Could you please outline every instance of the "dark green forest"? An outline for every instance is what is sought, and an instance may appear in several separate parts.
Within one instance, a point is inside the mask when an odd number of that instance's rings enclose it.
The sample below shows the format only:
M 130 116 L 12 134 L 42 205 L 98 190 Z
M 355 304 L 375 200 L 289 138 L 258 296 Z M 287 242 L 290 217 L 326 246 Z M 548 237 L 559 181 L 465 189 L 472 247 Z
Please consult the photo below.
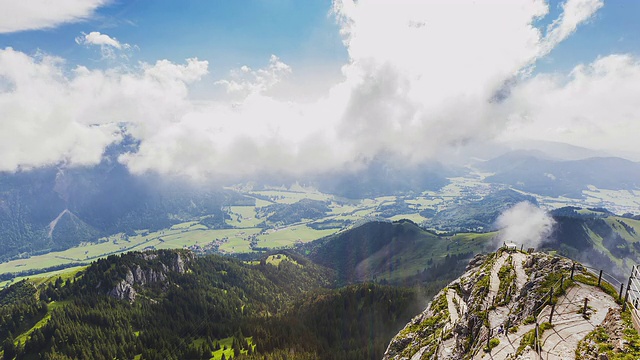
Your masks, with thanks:
M 335 288 L 336 274 L 334 270 L 320 266 L 293 252 L 288 252 L 284 261 L 277 266 L 258 260 L 250 263 L 231 258 L 216 256 L 195 257 L 187 251 L 159 251 L 143 253 L 134 252 L 99 260 L 70 278 L 56 280 L 37 286 L 28 281 L 22 281 L 0 292 L 0 348 L 5 359 L 208 359 L 221 347 L 220 339 L 233 338 L 229 351 L 229 358 L 246 359 L 377 359 L 381 357 L 390 338 L 416 313 L 425 305 L 418 289 L 393 287 L 364 283 Z M 126 283 L 136 292 L 134 301 L 114 297 L 112 290 Z

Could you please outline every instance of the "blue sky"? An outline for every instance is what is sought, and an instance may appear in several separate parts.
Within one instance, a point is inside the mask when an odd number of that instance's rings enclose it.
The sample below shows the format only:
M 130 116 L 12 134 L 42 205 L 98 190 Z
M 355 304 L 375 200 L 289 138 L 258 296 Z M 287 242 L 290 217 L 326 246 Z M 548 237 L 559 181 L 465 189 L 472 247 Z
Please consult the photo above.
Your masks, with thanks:
M 335 18 L 330 14 L 332 3 L 328 0 L 301 1 L 287 0 L 205 1 L 146 0 L 124 1 L 120 0 L 99 7 L 89 19 L 74 23 L 64 23 L 52 29 L 39 29 L 0 34 L 0 47 L 10 46 L 25 53 L 34 53 L 39 50 L 66 58 L 72 65 L 103 66 L 97 49 L 79 47 L 73 40 L 83 32 L 98 31 L 140 48 L 131 54 L 131 59 L 152 62 L 158 59 L 167 59 L 178 62 L 191 57 L 210 60 L 214 71 L 245 65 L 262 66 L 271 54 L 276 54 L 285 61 L 297 67 L 332 64 L 339 67 L 348 60 Z M 639 26 L 640 3 L 635 1 L 609 0 L 601 10 L 572 36 L 556 47 L 549 57 L 539 63 L 539 71 L 564 71 L 582 62 L 589 62 L 602 55 L 610 53 L 640 53 Z M 561 1 L 550 1 L 550 14 L 539 21 L 538 25 L 543 28 L 561 12 Z
M 209 60 L 213 73 L 244 65 L 257 66 L 264 65 L 271 54 L 276 54 L 294 66 L 320 65 L 330 63 L 338 67 L 346 61 L 347 55 L 339 34 L 339 28 L 334 18 L 330 16 L 331 2 L 326 0 L 302 1 L 285 0 L 211 1 L 138 0 L 134 1 L 118 1 L 97 9 L 90 19 L 77 23 L 64 24 L 52 29 L 24 31 L 0 35 L 0 44 L 4 47 L 9 46 L 27 53 L 33 53 L 39 49 L 48 53 L 63 57 L 73 64 L 80 64 L 92 67 L 109 65 L 102 63 L 98 49 L 77 46 L 74 39 L 82 33 L 97 31 L 139 48 L 131 53 L 131 61 L 154 62 L 158 59 L 167 59 L 177 62 L 193 57 Z
M 122 127 L 141 142 L 140 152 L 120 157 L 133 173 L 154 172 L 201 178 L 220 176 L 249 176 L 272 171 L 296 174 L 352 168 L 384 152 L 417 163 L 463 150 L 465 144 L 518 143 L 528 139 L 561 142 L 640 160 L 634 135 L 639 129 L 640 67 L 639 2 L 618 0 L 524 0 L 502 1 L 320 0 L 182 1 L 34 0 L 27 2 L 0 2 L 0 79 L 0 111 L 6 115 L 0 124 L 0 171 L 12 171 L 53 164 L 90 165 L 99 161 L 106 146 L 122 139 Z
M 614 53 L 623 53 L 640 54 L 640 24 L 637 19 L 640 14 L 640 1 L 609 0 L 605 2 L 605 6 L 588 22 L 583 25 L 577 32 L 555 48 L 548 58 L 538 63 L 539 71 L 567 71 L 579 63 L 592 62 L 596 57 Z M 552 18 L 560 12 L 560 2 L 550 2 L 551 11 L 547 21 L 541 23 L 548 24 L 548 19 Z

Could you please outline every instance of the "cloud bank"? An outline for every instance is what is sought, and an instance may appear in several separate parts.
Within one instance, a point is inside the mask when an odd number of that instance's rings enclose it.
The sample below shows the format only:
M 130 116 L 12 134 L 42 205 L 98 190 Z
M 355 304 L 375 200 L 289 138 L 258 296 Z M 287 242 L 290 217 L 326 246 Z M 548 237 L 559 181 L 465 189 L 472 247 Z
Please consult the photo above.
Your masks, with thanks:
M 96 9 L 107 4 L 109 0 L 30 0 L 26 1 L 6 0 L 0 0 L 0 33 L 8 33 L 29 30 L 46 29 L 55 27 L 65 23 L 70 23 L 82 21 L 91 17 L 94 13 Z
M 500 230 L 499 238 L 505 242 L 511 242 L 519 245 L 523 244 L 527 248 L 531 247 L 538 248 L 544 240 L 545 240 L 551 235 L 555 221 L 547 212 L 528 202 L 524 201 L 517 204 L 507 210 L 500 215 L 496 221 L 496 224 Z
M 543 0 L 519 0 L 498 4 L 463 0 L 454 2 L 374 1 L 335 0 L 331 11 L 340 25 L 349 60 L 342 68 L 343 76 L 327 93 L 313 101 L 295 102 L 273 93 L 295 70 L 274 54 L 262 68 L 239 67 L 226 77 L 210 83 L 227 92 L 230 97 L 193 100 L 188 91 L 209 73 L 209 63 L 194 58 L 181 65 L 167 60 L 105 69 L 71 68 L 61 59 L 51 56 L 32 56 L 7 48 L 0 51 L 0 108 L 5 116 L 0 126 L 1 171 L 9 171 L 64 162 L 73 165 L 88 165 L 98 162 L 106 146 L 122 139 L 121 128 L 140 141 L 139 152 L 124 154 L 120 159 L 134 173 L 150 172 L 199 178 L 251 176 L 264 173 L 296 175 L 351 168 L 385 153 L 417 164 L 468 142 L 532 135 L 541 138 L 572 142 L 577 145 L 606 134 L 601 146 L 611 145 L 606 136 L 623 136 L 618 143 L 631 145 L 638 105 L 640 68 L 638 60 L 628 55 L 611 55 L 577 67 L 569 75 L 532 74 L 533 65 L 603 7 L 600 0 L 568 0 L 563 6 L 563 13 L 544 30 L 533 25 L 550 11 Z M 78 43 L 114 50 L 125 47 L 118 40 L 96 31 L 79 37 Z M 611 122 L 603 129 L 603 118 Z

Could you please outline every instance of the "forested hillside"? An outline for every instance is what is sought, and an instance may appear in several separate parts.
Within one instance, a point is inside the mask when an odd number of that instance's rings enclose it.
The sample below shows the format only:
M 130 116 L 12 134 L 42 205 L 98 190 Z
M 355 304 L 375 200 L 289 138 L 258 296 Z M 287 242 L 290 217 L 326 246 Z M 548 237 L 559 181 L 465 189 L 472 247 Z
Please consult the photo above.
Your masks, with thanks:
M 370 222 L 350 230 L 307 244 L 299 246 L 300 251 L 308 255 L 310 259 L 317 263 L 335 270 L 339 284 L 347 284 L 356 281 L 375 281 L 397 285 L 433 284 L 434 281 L 440 281 L 442 286 L 463 272 L 468 260 L 476 254 L 485 250 L 493 236 L 492 234 L 463 234 L 455 236 L 439 236 L 423 229 L 408 219 L 395 222 Z
M 22 281 L 0 292 L 0 340 L 5 359 L 29 359 L 34 358 L 55 359 L 111 359 L 115 358 L 182 359 L 237 358 L 254 358 L 254 353 L 276 359 L 295 353 L 294 359 L 314 358 L 315 354 L 323 354 L 321 359 L 369 359 L 380 358 L 391 336 L 423 305 L 414 289 L 361 284 L 333 290 L 334 272 L 293 253 L 280 254 L 278 263 L 271 261 L 274 257 L 249 263 L 230 258 L 217 256 L 195 257 L 187 251 L 133 252 L 100 260 L 74 275 L 39 285 L 28 281 Z

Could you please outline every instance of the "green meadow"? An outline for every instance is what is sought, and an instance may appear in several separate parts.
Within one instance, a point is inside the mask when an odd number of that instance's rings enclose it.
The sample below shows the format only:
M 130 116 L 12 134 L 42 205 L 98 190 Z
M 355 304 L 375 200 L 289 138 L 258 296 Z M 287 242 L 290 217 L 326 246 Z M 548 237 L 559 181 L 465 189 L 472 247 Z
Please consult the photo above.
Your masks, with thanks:
M 78 263 L 87 263 L 106 256 L 134 250 L 140 251 L 150 248 L 160 249 L 183 248 L 197 245 L 203 247 L 213 242 L 218 245 L 221 253 L 240 253 L 252 251 L 251 242 L 255 241 L 257 248 L 273 248 L 290 247 L 297 243 L 306 243 L 335 233 L 363 219 L 371 218 L 378 215 L 377 210 L 380 205 L 393 203 L 398 199 L 394 196 L 387 196 L 370 199 L 353 200 L 339 199 L 333 196 L 302 188 L 299 190 L 287 190 L 275 189 L 245 192 L 245 195 L 256 199 L 256 206 L 230 206 L 223 209 L 229 214 L 225 221 L 230 229 L 210 229 L 199 223 L 198 219 L 173 225 L 169 228 L 153 232 L 143 229 L 136 231 L 136 236 L 128 236 L 123 233 L 114 234 L 100 239 L 95 243 L 84 243 L 76 247 L 61 251 L 0 263 L 0 274 L 28 271 L 36 271 L 56 266 Z M 284 227 L 278 227 L 274 224 L 266 223 L 264 218 L 258 218 L 256 209 L 276 203 L 291 204 L 303 199 L 310 199 L 329 202 L 329 211 L 324 218 L 313 221 L 307 220 Z M 437 203 L 442 200 L 430 198 L 427 194 L 405 201 L 414 212 L 392 216 L 390 220 L 408 219 L 419 224 L 427 220 L 418 214 L 419 210 Z M 322 223 L 323 227 L 320 231 L 312 228 L 313 223 Z M 0 282 L 0 288 L 7 286 L 10 281 Z M 59 272 L 51 272 L 40 276 L 53 276 Z

